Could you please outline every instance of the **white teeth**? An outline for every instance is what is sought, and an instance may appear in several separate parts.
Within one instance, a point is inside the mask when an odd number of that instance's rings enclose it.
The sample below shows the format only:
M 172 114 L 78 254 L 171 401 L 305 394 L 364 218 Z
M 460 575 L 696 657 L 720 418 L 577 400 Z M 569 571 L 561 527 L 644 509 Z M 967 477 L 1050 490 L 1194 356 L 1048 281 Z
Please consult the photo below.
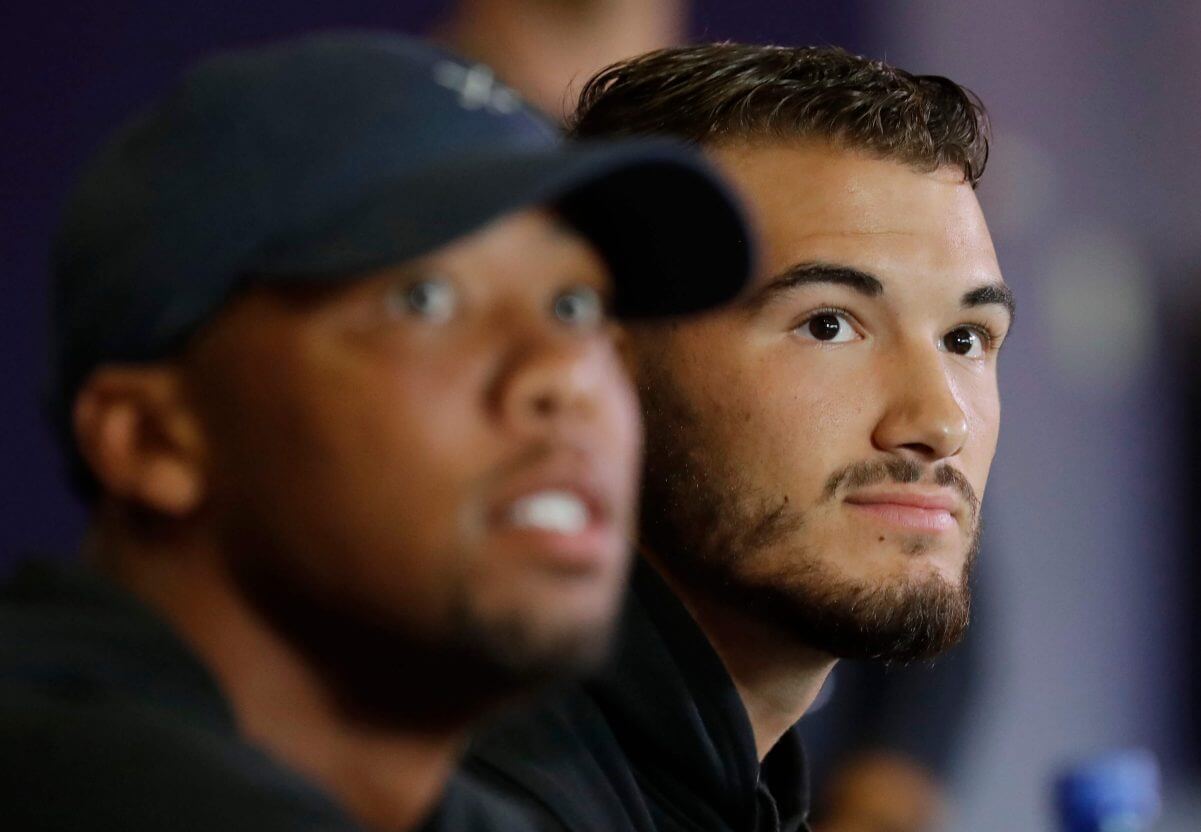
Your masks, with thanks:
M 589 511 L 584 502 L 573 493 L 564 491 L 544 491 L 523 498 L 515 502 L 509 510 L 508 517 L 511 524 L 519 528 L 531 528 L 565 534 L 575 534 L 585 530 L 589 520 Z

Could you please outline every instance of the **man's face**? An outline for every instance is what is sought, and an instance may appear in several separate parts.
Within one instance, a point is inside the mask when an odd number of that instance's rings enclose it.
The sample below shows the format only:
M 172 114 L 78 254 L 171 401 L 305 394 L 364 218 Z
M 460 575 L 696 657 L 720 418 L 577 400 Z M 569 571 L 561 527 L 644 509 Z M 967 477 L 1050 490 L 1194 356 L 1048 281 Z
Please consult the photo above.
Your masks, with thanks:
M 300 634 L 297 639 L 348 674 L 399 673 L 399 684 L 416 686 L 433 668 L 415 666 L 415 653 L 478 682 L 475 665 L 515 680 L 591 662 L 605 644 L 625 573 L 641 446 L 636 399 L 614 350 L 604 308 L 610 277 L 598 255 L 582 238 L 539 211 L 508 216 L 418 261 L 388 268 L 328 291 L 253 288 L 232 303 L 187 355 L 186 369 L 207 438 L 208 511 L 233 570 L 266 611 Z
M 1011 322 L 1011 304 L 975 194 L 957 169 L 922 173 L 910 167 L 815 143 L 717 148 L 713 154 L 746 196 L 764 237 L 765 251 L 757 282 L 740 306 L 685 323 L 636 328 L 632 345 L 648 429 L 644 543 L 678 580 L 772 617 L 818 648 L 838 656 L 910 659 L 935 653 L 957 640 L 968 620 L 967 575 L 978 538 L 979 508 L 998 435 L 997 351 Z

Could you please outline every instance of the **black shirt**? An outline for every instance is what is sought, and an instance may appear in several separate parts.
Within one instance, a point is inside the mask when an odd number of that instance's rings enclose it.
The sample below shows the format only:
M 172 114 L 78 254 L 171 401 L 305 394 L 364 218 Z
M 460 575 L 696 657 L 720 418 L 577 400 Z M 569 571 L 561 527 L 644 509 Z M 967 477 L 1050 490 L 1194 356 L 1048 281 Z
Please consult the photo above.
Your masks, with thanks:
M 0 803 L 3 829 L 73 832 L 99 830 L 197 832 L 218 830 L 328 832 L 358 829 L 334 803 L 308 783 L 239 738 L 232 713 L 212 678 L 163 621 L 125 592 L 88 571 L 29 564 L 0 593 Z
M 0 828 L 8 832 L 318 832 L 353 832 L 359 829 L 330 797 L 241 738 L 232 711 L 209 673 L 160 617 L 113 584 L 84 570 L 29 564 L 0 593 Z M 439 818 L 445 830 L 528 829 L 525 819 L 480 788 L 457 784 Z
M 479 735 L 468 758 L 468 774 L 519 798 L 542 819 L 542 828 L 586 832 L 798 832 L 807 829 L 807 783 L 799 735 L 795 727 L 784 736 L 760 766 L 748 716 L 727 670 L 690 614 L 652 568 L 639 563 L 613 661 L 599 677 L 495 723 Z

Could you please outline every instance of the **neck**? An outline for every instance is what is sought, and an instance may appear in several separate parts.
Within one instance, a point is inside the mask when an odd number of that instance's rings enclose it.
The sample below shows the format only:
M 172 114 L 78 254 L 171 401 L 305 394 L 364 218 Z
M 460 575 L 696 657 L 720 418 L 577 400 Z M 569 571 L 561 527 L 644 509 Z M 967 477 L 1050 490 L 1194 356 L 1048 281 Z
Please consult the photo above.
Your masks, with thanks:
M 804 714 L 813 703 L 836 661 L 833 657 L 796 641 L 796 637 L 777 624 L 757 618 L 738 605 L 726 603 L 675 578 L 654 555 L 644 550 L 643 554 L 670 585 L 697 622 L 726 667 L 745 707 L 754 735 L 758 758 L 762 761 L 779 740 Z
M 394 722 L 383 726 L 347 712 L 336 694 L 305 655 L 267 623 L 246 600 L 217 557 L 177 539 L 165 550 L 159 540 L 151 544 L 123 539 L 118 547 L 107 546 L 107 565 L 118 581 L 159 611 L 214 675 L 236 714 L 242 736 L 325 789 L 368 829 L 391 830 L 416 826 L 434 806 L 455 765 L 468 725 L 448 725 L 440 720 L 438 729 L 399 728 Z

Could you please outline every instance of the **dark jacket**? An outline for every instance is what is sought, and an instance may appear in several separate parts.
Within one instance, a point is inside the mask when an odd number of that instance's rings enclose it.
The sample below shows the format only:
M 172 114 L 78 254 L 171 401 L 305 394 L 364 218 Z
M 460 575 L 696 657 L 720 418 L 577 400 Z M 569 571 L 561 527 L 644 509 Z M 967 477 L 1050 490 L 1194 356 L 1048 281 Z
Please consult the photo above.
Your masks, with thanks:
M 85 571 L 30 564 L 0 591 L 0 829 L 13 832 L 342 832 L 361 829 L 322 791 L 240 738 L 232 711 L 209 673 L 162 620 L 128 594 L 102 578 Z M 516 813 L 479 789 L 455 788 L 440 817 L 446 830 L 528 828 Z
M 747 713 L 724 665 L 684 606 L 650 566 L 639 564 L 613 662 L 598 678 L 499 721 L 479 735 L 469 755 L 468 774 L 521 800 L 542 818 L 542 828 L 586 832 L 797 832 L 807 829 L 807 785 L 798 729 L 788 732 L 760 766 Z

